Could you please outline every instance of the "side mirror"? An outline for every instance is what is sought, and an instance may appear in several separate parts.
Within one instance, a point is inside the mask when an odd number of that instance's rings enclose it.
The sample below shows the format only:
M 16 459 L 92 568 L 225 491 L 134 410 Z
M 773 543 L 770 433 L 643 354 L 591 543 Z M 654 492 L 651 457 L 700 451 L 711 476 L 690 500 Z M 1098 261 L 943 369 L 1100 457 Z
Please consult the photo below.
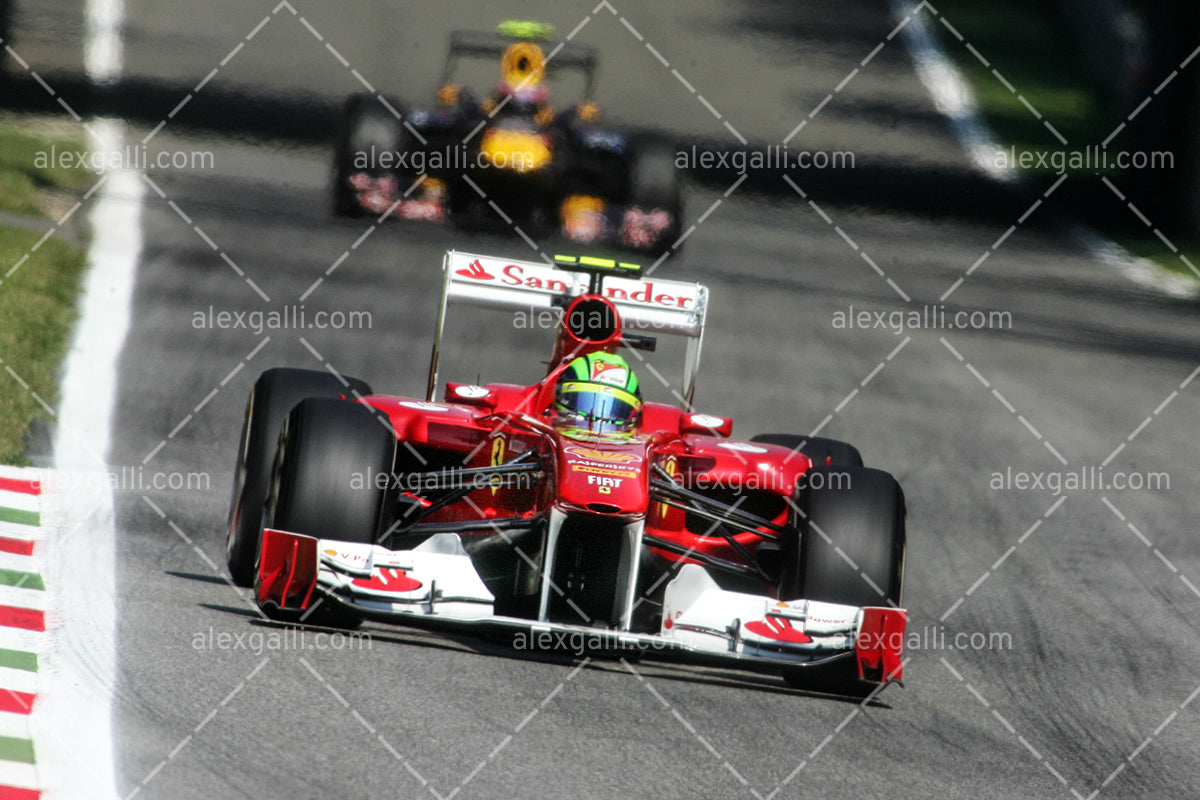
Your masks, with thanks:
M 447 386 L 444 401 L 448 403 L 464 404 L 486 408 L 494 408 L 496 403 L 496 395 L 487 387 L 471 384 L 465 384 L 449 382 Z
M 679 429 L 681 434 L 689 434 L 722 437 L 729 437 L 732 432 L 732 419 L 713 415 L 692 413 L 681 414 Z

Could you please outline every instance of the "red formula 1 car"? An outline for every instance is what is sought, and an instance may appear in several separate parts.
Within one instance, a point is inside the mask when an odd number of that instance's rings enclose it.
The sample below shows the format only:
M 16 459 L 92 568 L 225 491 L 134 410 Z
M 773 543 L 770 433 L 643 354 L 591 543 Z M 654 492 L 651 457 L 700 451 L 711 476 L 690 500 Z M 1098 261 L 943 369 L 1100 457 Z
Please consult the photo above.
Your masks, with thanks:
M 412 398 L 375 394 L 363 382 L 307 370 L 271 369 L 259 376 L 249 400 L 238 455 L 227 546 L 229 569 L 238 584 L 255 586 L 258 605 L 273 617 L 325 624 L 354 624 L 364 619 L 507 632 L 517 647 L 586 642 L 590 651 L 682 657 L 781 673 L 789 682 L 863 694 L 899 677 L 906 616 L 900 604 L 905 544 L 903 492 L 889 473 L 863 467 L 858 451 L 846 443 L 785 433 L 733 440 L 730 418 L 690 411 L 708 298 L 702 285 L 641 277 L 636 268 L 592 258 L 551 266 L 450 251 L 444 260 L 445 279 L 426 397 Z M 438 356 L 447 309 L 451 303 L 557 315 L 557 334 L 546 378 L 532 385 L 449 383 L 437 399 Z M 647 331 L 687 337 L 680 407 L 642 400 L 636 369 L 620 355 L 624 347 L 639 367 L 657 342 Z

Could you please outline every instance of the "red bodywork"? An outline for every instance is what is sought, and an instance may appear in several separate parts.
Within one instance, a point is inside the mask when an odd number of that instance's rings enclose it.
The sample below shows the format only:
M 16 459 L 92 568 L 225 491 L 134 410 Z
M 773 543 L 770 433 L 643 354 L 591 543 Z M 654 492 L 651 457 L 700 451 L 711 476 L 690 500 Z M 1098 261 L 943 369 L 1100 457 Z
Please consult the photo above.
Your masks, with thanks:
M 464 498 L 422 519 L 426 522 L 476 521 L 547 514 L 551 508 L 633 519 L 645 517 L 647 536 L 667 540 L 687 550 L 735 562 L 741 560 L 734 547 L 707 522 L 693 518 L 685 510 L 650 500 L 649 482 L 652 474 L 669 476 L 683 487 L 713 497 L 729 496 L 729 502 L 783 527 L 788 524 L 788 503 L 800 477 L 811 465 L 805 456 L 782 447 L 729 440 L 732 423 L 727 418 L 689 413 L 675 406 L 647 401 L 638 426 L 629 434 L 597 433 L 556 425 L 552 408 L 557 377 L 574 358 L 594 351 L 616 352 L 621 343 L 620 319 L 611 301 L 596 295 L 581 295 L 565 309 L 563 319 L 594 317 L 599 306 L 615 323 L 611 329 L 583 338 L 567 325 L 560 326 L 548 375 L 534 385 L 490 384 L 482 387 L 449 382 L 441 404 L 394 396 L 369 396 L 360 401 L 386 414 L 400 442 L 438 463 L 456 467 L 481 468 L 502 464 L 532 448 L 547 468 L 543 481 L 477 489 Z M 734 532 L 734 540 L 753 553 L 764 539 L 749 531 Z M 695 560 L 650 546 L 669 560 Z M 775 587 L 764 587 L 764 592 L 774 597 Z

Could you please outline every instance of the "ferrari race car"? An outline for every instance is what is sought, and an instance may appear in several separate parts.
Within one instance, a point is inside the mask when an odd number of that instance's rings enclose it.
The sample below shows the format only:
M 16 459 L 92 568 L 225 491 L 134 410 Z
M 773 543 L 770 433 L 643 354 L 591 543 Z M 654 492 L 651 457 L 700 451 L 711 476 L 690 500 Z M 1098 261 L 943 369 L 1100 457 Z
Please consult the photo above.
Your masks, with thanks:
M 401 102 L 371 93 L 354 94 L 344 104 L 335 145 L 333 189 L 334 209 L 341 216 L 390 214 L 406 219 L 487 223 L 538 235 L 557 230 L 575 242 L 612 245 L 659 255 L 679 239 L 682 213 L 681 184 L 670 144 L 600 126 L 598 106 L 592 101 L 598 58 L 593 48 L 567 42 L 542 50 L 553 28 L 529 23 L 505 23 L 497 34 L 462 31 L 452 33 L 435 106 L 410 110 Z M 483 58 L 500 60 L 500 82 L 495 91 L 482 99 L 455 79 L 463 61 Z M 560 110 L 551 105 L 548 81 L 565 82 L 567 73 L 577 76 L 582 99 Z
M 376 395 L 365 383 L 326 372 L 275 368 L 260 374 L 249 398 L 238 452 L 227 540 L 228 568 L 238 585 L 254 586 L 258 605 L 273 618 L 321 625 L 355 625 L 363 620 L 457 628 L 510 637 L 513 646 L 582 641 L 599 654 L 693 659 L 782 674 L 790 684 L 864 695 L 900 677 L 906 614 L 900 607 L 905 545 L 905 505 L 900 486 L 887 472 L 864 467 L 858 451 L 847 443 L 786 433 L 733 439 L 731 418 L 690 411 L 709 295 L 704 285 L 642 277 L 636 267 L 598 259 L 565 259 L 553 266 L 450 251 L 445 255 L 443 291 L 425 397 Z M 557 315 L 557 332 L 547 374 L 534 385 L 449 383 L 438 397 L 438 360 L 447 311 L 452 304 Z M 635 368 L 620 355 L 655 351 L 658 334 L 686 336 L 680 406 L 642 400 Z

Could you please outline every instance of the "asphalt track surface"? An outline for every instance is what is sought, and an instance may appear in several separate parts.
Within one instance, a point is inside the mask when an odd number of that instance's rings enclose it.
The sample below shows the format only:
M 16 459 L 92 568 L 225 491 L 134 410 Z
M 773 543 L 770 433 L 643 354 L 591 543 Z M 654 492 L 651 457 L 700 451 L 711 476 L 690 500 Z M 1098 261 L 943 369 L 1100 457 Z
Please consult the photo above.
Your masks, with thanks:
M 1015 195 L 977 177 L 917 79 L 884 3 L 614 3 L 441 4 L 425 10 L 382 1 L 356 4 L 211 2 L 199 5 L 132 0 L 127 7 L 126 66 L 135 136 L 145 136 L 215 67 L 219 74 L 151 140 L 150 150 L 211 150 L 215 169 L 151 169 L 133 324 L 123 361 L 112 465 L 209 478 L 201 490 L 123 490 L 118 497 L 118 675 L 113 706 L 120 791 L 154 798 L 717 797 L 1196 797 L 1200 792 L 1197 614 L 1200 578 L 1195 522 L 1198 332 L 1194 306 L 1140 289 L 1060 236 L 1053 195 L 1022 219 L 1039 195 Z M 655 275 L 706 282 L 713 291 L 697 405 L 736 417 L 735 433 L 813 430 L 857 443 L 868 462 L 894 472 L 908 494 L 909 540 L 905 602 L 926 643 L 909 649 L 905 683 L 869 706 L 788 690 L 774 677 L 678 666 L 533 657 L 473 639 L 370 626 L 371 648 L 260 650 L 251 635 L 269 633 L 220 567 L 234 453 L 244 398 L 259 370 L 272 366 L 334 367 L 388 392 L 420 395 L 432 333 L 440 254 L 449 247 L 536 258 L 519 238 L 330 217 L 324 137 L 334 104 L 359 83 L 325 46 L 331 44 L 371 83 L 417 101 L 430 97 L 448 29 L 516 16 L 549 20 L 603 50 L 600 100 L 616 119 L 690 143 L 737 146 L 727 122 L 756 147 L 779 142 L 807 118 L 791 146 L 855 151 L 856 169 L 789 172 L 802 197 L 777 174 L 757 174 L 725 196 L 735 172 L 692 173 L 686 197 L 695 232 Z M 533 380 L 545 350 L 496 324 L 452 328 L 444 377 Z M 293 303 L 322 275 L 306 311 L 371 311 L 372 329 L 280 331 L 196 328 L 195 311 L 261 311 Z M 79 8 L 54 1 L 26 11 L 18 29 L 29 59 L 66 86 L 78 80 Z M 889 312 L 935 304 L 961 278 L 945 309 L 1010 312 L 1010 329 L 976 331 L 837 328 L 836 314 L 853 308 Z M 1078 472 L 1110 459 L 1104 471 L 1168 472 L 1170 489 L 1008 490 L 994 486 L 994 472 Z M 939 649 L 937 633 L 993 635 L 994 649 Z M 219 254 L 223 252 L 271 299 L 266 302 Z

